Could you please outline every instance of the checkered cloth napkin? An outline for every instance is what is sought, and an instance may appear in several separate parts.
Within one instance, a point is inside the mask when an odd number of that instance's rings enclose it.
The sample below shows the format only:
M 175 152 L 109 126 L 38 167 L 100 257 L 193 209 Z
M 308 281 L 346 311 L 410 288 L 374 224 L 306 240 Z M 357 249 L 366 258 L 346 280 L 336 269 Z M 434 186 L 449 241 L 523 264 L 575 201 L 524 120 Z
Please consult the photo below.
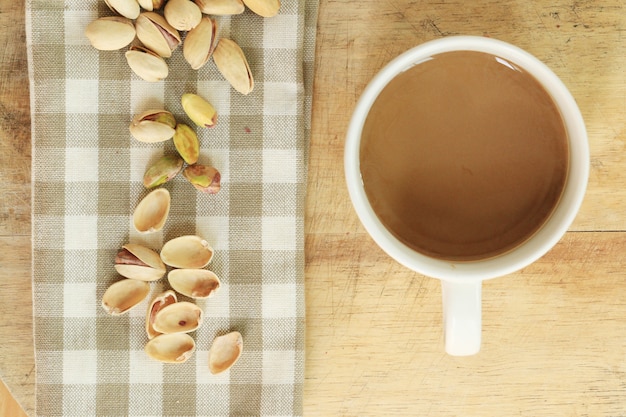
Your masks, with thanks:
M 148 83 L 131 73 L 122 51 L 100 52 L 91 47 L 83 32 L 87 24 L 98 17 L 112 14 L 102 0 L 26 1 L 27 42 L 29 57 L 33 153 L 33 291 L 36 367 L 36 408 L 38 416 L 301 416 L 304 372 L 304 214 L 317 0 L 283 0 L 279 16 L 263 18 L 251 13 L 217 18 L 220 37 L 230 37 L 243 48 L 255 78 L 255 90 L 246 97 L 232 89 L 211 62 L 198 71 L 190 69 L 179 47 L 168 61 L 171 73 L 164 82 Z M 149 359 L 143 350 L 147 339 L 144 326 L 149 299 L 169 286 L 166 278 L 151 284 L 150 296 L 124 316 L 108 316 L 99 303 L 106 288 L 121 278 L 113 267 L 115 256 L 123 244 L 134 241 L 158 249 L 168 240 L 187 233 L 204 237 L 216 251 L 210 267 L 223 281 L 219 292 L 212 298 L 195 301 L 204 311 L 204 325 L 192 334 L 198 347 L 194 355 L 184 364 L 165 364 Z M 137 234 L 131 224 L 131 213 L 146 192 L 141 181 L 148 162 L 174 151 L 172 142 L 145 145 L 130 136 L 128 127 L 133 115 L 150 108 L 167 108 L 181 121 L 193 126 L 179 105 L 182 93 L 195 92 L 209 100 L 219 112 L 218 124 L 214 129 L 196 129 L 201 143 L 200 162 L 214 166 L 222 173 L 222 188 L 216 196 L 199 193 L 180 175 L 165 185 L 173 199 L 165 230 L 146 236 Z M 208 351 L 215 336 L 235 329 L 243 335 L 244 351 L 236 365 L 222 374 L 212 375 L 207 368 Z

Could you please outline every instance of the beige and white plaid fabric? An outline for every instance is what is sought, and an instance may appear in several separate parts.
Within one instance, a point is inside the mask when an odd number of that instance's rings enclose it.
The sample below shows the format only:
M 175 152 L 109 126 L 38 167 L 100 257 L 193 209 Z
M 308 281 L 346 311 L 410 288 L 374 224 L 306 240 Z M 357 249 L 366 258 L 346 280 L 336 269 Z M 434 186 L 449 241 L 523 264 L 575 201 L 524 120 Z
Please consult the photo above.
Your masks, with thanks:
M 280 15 L 265 19 L 248 12 L 233 17 L 217 17 L 220 36 L 235 39 L 245 52 L 255 78 L 255 90 L 246 97 L 233 90 L 211 62 L 197 72 L 189 68 L 179 48 L 169 60 L 170 74 L 164 82 L 148 83 L 133 75 L 125 62 L 124 51 L 100 52 L 91 47 L 83 33 L 87 24 L 98 17 L 111 14 L 103 0 L 27 0 L 26 10 L 31 96 L 33 159 L 33 283 L 37 416 L 301 416 L 304 373 L 304 211 L 317 7 L 317 0 L 283 0 Z M 114 256 L 125 242 L 139 242 L 158 249 L 168 239 L 185 234 L 198 234 L 210 242 L 216 253 L 209 268 L 220 276 L 223 286 L 215 297 L 197 301 L 206 314 L 203 326 L 192 334 L 198 346 L 195 355 L 184 364 L 162 364 L 149 359 L 143 350 L 146 341 L 144 318 L 148 300 L 122 317 L 108 316 L 99 304 L 108 285 L 120 279 L 113 268 Z M 127 128 L 133 115 L 149 108 L 164 107 L 173 112 L 179 121 L 192 125 L 182 110 L 179 97 L 186 92 L 198 93 L 213 103 L 219 114 L 217 128 L 197 130 L 201 143 L 201 161 L 216 167 L 222 174 L 222 190 L 216 195 L 199 194 L 181 175 L 165 186 L 172 194 L 170 217 L 163 231 L 147 237 L 138 235 L 131 226 L 131 212 L 146 192 L 141 182 L 146 165 L 160 155 L 175 152 L 172 143 L 144 144 L 132 139 Z M 207 367 L 208 350 L 215 335 L 236 329 L 243 334 L 244 352 L 238 363 L 226 373 L 212 376 Z M 166 278 L 151 284 L 151 296 L 168 287 Z

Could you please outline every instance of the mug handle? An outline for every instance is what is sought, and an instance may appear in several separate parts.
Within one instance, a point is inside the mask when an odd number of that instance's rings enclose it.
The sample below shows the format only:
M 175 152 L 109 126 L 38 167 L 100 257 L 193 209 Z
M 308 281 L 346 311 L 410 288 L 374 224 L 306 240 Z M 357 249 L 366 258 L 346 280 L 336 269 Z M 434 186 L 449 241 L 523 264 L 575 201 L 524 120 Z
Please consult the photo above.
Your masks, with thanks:
M 442 280 L 443 316 L 445 349 L 448 354 L 454 356 L 467 356 L 476 354 L 480 351 L 482 318 L 481 300 L 482 280 L 473 280 L 466 282 Z

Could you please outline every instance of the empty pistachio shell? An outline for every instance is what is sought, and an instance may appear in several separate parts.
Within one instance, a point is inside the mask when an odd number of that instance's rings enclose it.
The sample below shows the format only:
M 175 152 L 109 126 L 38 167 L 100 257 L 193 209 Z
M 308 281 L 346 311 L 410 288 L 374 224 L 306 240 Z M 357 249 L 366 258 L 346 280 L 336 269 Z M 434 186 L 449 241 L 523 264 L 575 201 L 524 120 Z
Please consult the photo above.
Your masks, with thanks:
M 157 82 L 166 78 L 170 72 L 167 64 L 163 58 L 150 50 L 139 46 L 132 46 L 125 54 L 128 64 L 135 74 L 146 81 L 153 82 Z
M 159 254 L 152 250 L 141 245 L 131 243 L 122 246 L 122 250 L 119 251 L 115 259 L 115 268 L 119 274 L 125 277 L 145 281 L 154 281 L 159 279 L 165 275 L 166 268 L 160 258 Z
M 133 224 L 136 230 L 141 233 L 147 233 L 160 231 L 163 227 L 167 219 L 169 212 L 171 199 L 169 191 L 163 188 L 159 188 L 151 192 L 142 199 L 137 206 L 133 214 Z
M 180 35 L 177 30 L 168 23 L 164 17 L 154 12 L 144 12 L 139 15 L 135 22 L 137 36 L 142 43 L 149 49 L 162 57 L 167 58 L 171 57 L 173 51 L 178 47 L 181 42 Z
M 151 11 L 160 9 L 163 5 L 165 1 L 166 0 L 138 0 L 139 3 L 142 8 L 148 11 Z
M 176 120 L 171 112 L 161 109 L 150 109 L 134 116 L 129 127 L 130 132 L 134 138 L 142 142 L 152 143 L 165 141 L 172 138 L 175 132 Z
M 203 17 L 199 7 L 192 0 L 168 0 L 164 9 L 164 17 L 169 24 L 176 29 L 182 31 L 189 31 L 198 25 Z
M 137 0 L 105 0 L 105 2 L 110 9 L 114 12 L 119 14 L 129 19 L 136 19 L 140 12 L 140 8 L 139 4 Z
M 216 194 L 220 189 L 220 185 L 221 175 L 218 170 L 212 167 L 204 165 L 195 164 L 187 167 L 183 172 L 183 176 L 197 189 L 202 192 L 209 194 Z
M 217 25 L 215 20 L 205 15 L 196 27 L 189 31 L 186 36 L 183 46 L 183 56 L 193 69 L 198 69 L 205 65 L 211 57 L 216 44 L 216 39 Z
M 172 288 L 181 294 L 192 298 L 199 299 L 208 298 L 214 295 L 220 287 L 220 281 L 216 274 L 211 271 L 204 269 L 174 269 L 168 273 L 168 280 Z
M 192 303 L 183 301 L 174 303 L 164 307 L 157 312 L 153 323 L 153 327 L 155 331 L 165 334 L 178 333 L 187 333 L 195 330 L 202 325 L 203 317 L 203 313 L 200 307 Z
M 255 13 L 261 16 L 266 17 L 271 17 L 276 15 L 279 11 L 281 5 L 280 0 L 243 0 L 244 4 L 251 10 Z
M 178 123 L 176 127 L 173 140 L 176 149 L 182 158 L 189 164 L 195 164 L 199 157 L 199 140 L 194 130 L 187 125 Z
M 159 335 L 150 340 L 145 346 L 144 350 L 149 357 L 160 362 L 171 363 L 182 363 L 186 361 L 191 357 L 195 350 L 195 342 L 192 337 L 185 333 L 176 333 L 172 334 L 165 334 Z
M 93 47 L 99 50 L 118 50 L 130 44 L 135 37 L 135 29 L 131 20 L 120 16 L 110 16 L 108 17 L 102 17 L 90 23 L 85 30 L 85 34 Z
M 194 0 L 196 4 L 200 7 L 202 13 L 210 15 L 230 15 L 239 14 L 243 13 L 245 9 L 244 4 L 242 0 Z
M 212 374 L 217 374 L 225 371 L 235 364 L 243 350 L 243 342 L 241 334 L 235 331 L 225 335 L 219 336 L 215 338 L 209 351 L 209 356 L 208 361 L 209 369 Z
M 188 116 L 197 126 L 211 128 L 209 127 L 214 127 L 217 122 L 217 113 L 214 107 L 207 101 L 198 95 L 191 93 L 185 93 L 181 98 L 181 103 L 184 110 Z
M 165 155 L 148 168 L 143 177 L 143 183 L 146 188 L 152 188 L 163 184 L 174 178 L 182 169 L 184 163 L 183 159 L 175 155 Z
M 177 302 L 177 296 L 175 292 L 171 290 L 168 290 L 158 295 L 153 299 L 148 308 L 146 316 L 146 332 L 150 340 L 162 333 L 155 330 L 153 326 L 154 321 L 157 313 L 162 309 L 167 306 Z
M 234 89 L 245 95 L 249 94 L 254 89 L 254 82 L 252 74 L 245 56 L 239 45 L 232 40 L 227 38 L 221 38 L 218 43 L 213 53 L 213 59 L 219 71 Z
M 150 288 L 148 282 L 131 279 L 124 279 L 111 285 L 105 292 L 102 299 L 102 306 L 106 312 L 112 315 L 121 315 L 137 305 L 145 299 L 149 292 Z
M 190 268 L 188 269 L 202 268 L 209 264 L 213 256 L 213 250 L 207 241 L 198 236 L 192 235 L 185 235 L 170 240 L 163 245 L 160 254 L 162 260 L 165 264 L 175 268 Z

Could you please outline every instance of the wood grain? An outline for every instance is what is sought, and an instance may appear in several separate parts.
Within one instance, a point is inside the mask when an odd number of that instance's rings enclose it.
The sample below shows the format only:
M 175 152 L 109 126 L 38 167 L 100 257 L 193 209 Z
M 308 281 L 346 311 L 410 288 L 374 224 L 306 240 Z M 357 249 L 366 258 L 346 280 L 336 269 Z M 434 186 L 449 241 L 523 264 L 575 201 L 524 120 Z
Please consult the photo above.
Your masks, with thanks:
M 626 127 L 626 14 L 621 1 L 462 1 L 368 0 L 321 0 L 317 36 L 313 116 L 306 215 L 306 309 L 307 319 L 304 406 L 305 416 L 405 416 L 409 415 L 466 416 L 623 416 L 626 402 L 626 309 L 624 281 L 626 243 Z M 438 281 L 412 273 L 389 259 L 367 236 L 352 209 L 344 182 L 342 158 L 344 137 L 353 107 L 370 78 L 397 54 L 424 41 L 456 34 L 484 35 L 514 43 L 546 62 L 563 80 L 577 100 L 587 124 L 592 156 L 592 168 L 586 200 L 570 232 L 553 250 L 535 264 L 505 278 L 485 282 L 483 290 L 483 348 L 479 355 L 467 358 L 453 358 L 444 354 L 441 321 L 441 293 Z M 0 219 L 0 266 L 2 273 L 0 309 L 0 374 L 29 416 L 35 412 L 30 279 L 30 126 L 24 31 L 23 1 L 0 0 L 0 31 L 6 41 L 0 51 L 0 168 L 3 180 Z M 2 408 L 14 400 L 0 389 Z

